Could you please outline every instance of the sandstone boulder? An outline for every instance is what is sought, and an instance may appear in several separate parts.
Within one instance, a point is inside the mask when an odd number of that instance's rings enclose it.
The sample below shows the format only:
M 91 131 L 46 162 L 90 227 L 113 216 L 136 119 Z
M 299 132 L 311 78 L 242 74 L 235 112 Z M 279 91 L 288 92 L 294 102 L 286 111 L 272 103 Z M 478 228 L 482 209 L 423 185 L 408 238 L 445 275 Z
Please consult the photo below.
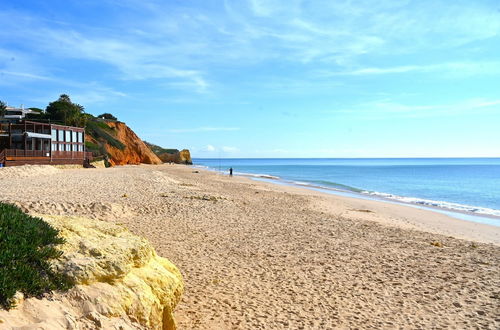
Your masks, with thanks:
M 65 293 L 55 293 L 42 299 L 32 298 L 25 300 L 20 299 L 17 307 L 9 311 L 0 311 L 0 327 L 12 328 L 17 327 L 43 329 L 106 329 L 110 328 L 125 329 L 176 329 L 172 312 L 180 299 L 183 289 L 182 277 L 178 269 L 166 259 L 158 256 L 148 241 L 129 232 L 126 228 L 102 221 L 83 218 L 62 216 L 41 216 L 49 223 L 58 229 L 67 242 L 61 248 L 64 252 L 62 258 L 53 264 L 57 269 L 70 275 L 76 280 L 77 286 Z

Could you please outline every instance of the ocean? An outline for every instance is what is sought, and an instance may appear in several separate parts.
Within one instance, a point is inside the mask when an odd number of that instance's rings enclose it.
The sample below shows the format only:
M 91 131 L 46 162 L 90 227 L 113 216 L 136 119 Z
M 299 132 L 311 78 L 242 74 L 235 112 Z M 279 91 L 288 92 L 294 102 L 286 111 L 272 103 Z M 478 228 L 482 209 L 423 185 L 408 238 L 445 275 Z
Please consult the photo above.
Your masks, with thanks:
M 324 159 L 241 159 L 193 159 L 195 165 L 227 173 L 231 166 L 235 175 L 242 175 L 278 183 L 297 185 L 334 193 L 346 194 L 353 197 L 380 199 L 423 207 L 427 207 L 488 218 L 477 221 L 500 226 L 500 158 L 417 158 L 339 159 L 332 158 Z M 462 217 L 467 220 L 475 220 Z

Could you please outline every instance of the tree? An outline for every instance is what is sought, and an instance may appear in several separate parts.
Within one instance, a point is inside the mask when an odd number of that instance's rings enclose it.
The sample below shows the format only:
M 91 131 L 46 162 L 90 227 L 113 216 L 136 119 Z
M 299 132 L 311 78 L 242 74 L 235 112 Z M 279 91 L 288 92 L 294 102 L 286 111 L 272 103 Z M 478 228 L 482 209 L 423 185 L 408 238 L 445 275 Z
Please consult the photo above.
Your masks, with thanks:
M 7 106 L 6 105 L 3 101 L 0 101 L 0 116 L 4 116 L 6 111 Z
M 104 113 L 100 115 L 99 114 L 98 118 L 104 119 L 117 121 L 117 118 L 111 114 L 109 113 Z
M 46 114 L 49 119 L 55 121 L 59 121 L 64 123 L 64 125 L 77 126 L 84 127 L 86 122 L 86 118 L 83 106 L 72 102 L 69 96 L 65 94 L 61 94 L 59 99 L 53 102 L 49 103 L 46 109 Z

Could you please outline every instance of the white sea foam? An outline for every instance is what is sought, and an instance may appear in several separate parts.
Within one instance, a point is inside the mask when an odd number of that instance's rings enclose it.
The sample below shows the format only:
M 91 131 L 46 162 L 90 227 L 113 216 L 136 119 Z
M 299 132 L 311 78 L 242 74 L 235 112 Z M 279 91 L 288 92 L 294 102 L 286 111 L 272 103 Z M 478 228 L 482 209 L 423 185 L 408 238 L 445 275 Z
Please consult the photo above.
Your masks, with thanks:
M 277 176 L 274 176 L 266 174 L 258 174 L 250 173 L 238 172 L 234 172 L 234 174 L 242 176 L 260 178 L 276 180 L 280 180 L 281 178 Z
M 213 169 L 209 167 L 204 165 L 192 165 L 193 168 L 208 169 L 212 170 Z
M 364 191 L 361 193 L 369 195 L 375 196 L 398 201 L 405 203 L 434 207 L 456 211 L 464 212 L 468 212 L 476 214 L 480 214 L 500 217 L 500 210 L 497 210 L 489 208 L 473 206 L 449 202 L 424 199 L 412 197 L 407 197 L 384 193 L 378 192 L 374 192 Z
M 299 181 L 293 181 L 292 183 L 296 185 L 305 186 L 314 186 L 313 184 L 305 182 Z

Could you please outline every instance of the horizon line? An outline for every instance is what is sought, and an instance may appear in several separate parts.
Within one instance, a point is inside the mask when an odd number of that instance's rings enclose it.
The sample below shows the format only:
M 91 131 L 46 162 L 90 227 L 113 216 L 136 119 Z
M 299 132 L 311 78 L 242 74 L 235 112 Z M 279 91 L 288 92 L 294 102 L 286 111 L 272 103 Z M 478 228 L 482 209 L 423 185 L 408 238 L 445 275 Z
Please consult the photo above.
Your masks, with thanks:
M 500 159 L 500 155 L 498 156 L 483 156 L 467 157 L 463 156 L 445 157 L 193 157 L 193 159 Z

